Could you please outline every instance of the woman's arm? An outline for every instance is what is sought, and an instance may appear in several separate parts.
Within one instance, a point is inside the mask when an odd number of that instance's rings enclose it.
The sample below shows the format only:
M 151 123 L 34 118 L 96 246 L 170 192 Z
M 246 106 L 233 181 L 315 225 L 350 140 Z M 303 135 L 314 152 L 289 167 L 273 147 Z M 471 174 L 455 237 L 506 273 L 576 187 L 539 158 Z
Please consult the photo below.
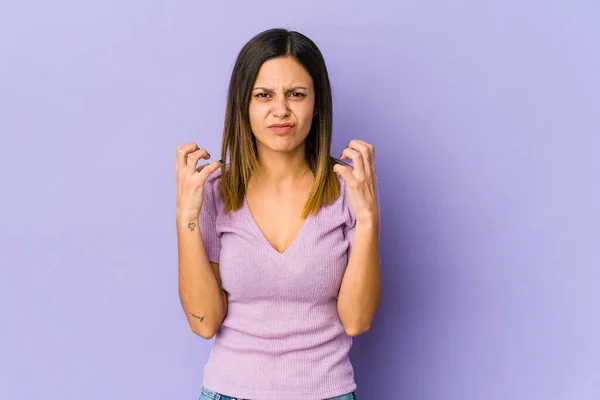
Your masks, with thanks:
M 343 278 L 338 296 L 338 313 L 348 335 L 356 336 L 367 331 L 370 327 L 380 303 L 382 295 L 382 286 L 380 268 L 379 230 L 380 222 L 379 201 L 375 163 L 375 150 L 373 145 L 362 140 L 351 140 L 342 153 L 342 160 L 350 158 L 354 162 L 352 167 L 345 166 L 338 164 L 334 165 L 334 170 L 342 176 L 346 184 L 349 205 L 355 220 L 353 240 L 346 271 Z
M 176 220 L 177 227 L 178 255 L 179 297 L 192 331 L 205 339 L 210 339 L 216 334 L 227 312 L 227 293 L 223 290 L 219 273 L 219 264 L 209 263 L 198 224 L 198 218 L 178 214 Z
M 380 303 L 382 295 L 382 286 L 380 268 L 379 235 L 379 221 L 377 217 L 370 220 L 357 220 L 352 248 L 347 268 L 343 278 L 338 296 L 337 307 L 340 319 L 346 331 L 349 336 L 357 336 L 367 331 L 370 327 Z

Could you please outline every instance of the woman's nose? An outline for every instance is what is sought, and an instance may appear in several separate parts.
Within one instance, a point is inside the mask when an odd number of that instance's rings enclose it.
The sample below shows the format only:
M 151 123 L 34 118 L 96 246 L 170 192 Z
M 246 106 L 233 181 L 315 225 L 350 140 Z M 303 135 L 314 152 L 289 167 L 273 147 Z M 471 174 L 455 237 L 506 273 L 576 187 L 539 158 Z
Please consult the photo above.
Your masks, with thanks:
M 287 101 L 288 100 L 284 97 L 279 97 L 275 100 L 274 105 L 273 114 L 278 117 L 284 117 L 288 115 L 289 113 L 289 109 Z

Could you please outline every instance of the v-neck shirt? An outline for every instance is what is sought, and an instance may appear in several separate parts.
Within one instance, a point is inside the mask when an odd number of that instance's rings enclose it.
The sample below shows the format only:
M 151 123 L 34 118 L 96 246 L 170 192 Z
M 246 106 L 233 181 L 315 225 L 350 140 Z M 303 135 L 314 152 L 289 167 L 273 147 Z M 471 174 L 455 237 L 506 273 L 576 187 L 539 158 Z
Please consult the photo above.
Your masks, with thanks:
M 292 243 L 282 252 L 278 251 L 268 240 L 261 229 L 253 215 L 246 196 L 244 196 L 242 207 L 248 219 L 249 223 L 254 230 L 258 238 L 266 248 L 268 252 L 272 252 L 274 257 L 277 259 L 288 257 L 294 250 L 294 248 L 298 242 L 302 241 L 305 232 L 313 222 L 313 215 L 309 214 L 307 218 L 303 222 L 301 227 Z
M 350 254 L 356 221 L 348 202 L 346 185 L 342 177 L 336 174 L 340 187 L 340 195 L 332 204 L 324 206 L 317 213 L 308 215 L 291 245 L 282 254 L 272 246 L 261 231 L 252 214 L 245 197 L 242 207 L 227 214 L 222 213 L 224 204 L 218 189 L 221 171 L 217 169 L 207 180 L 204 187 L 204 198 L 199 220 L 203 243 L 210 262 L 218 263 L 223 288 L 228 294 L 228 311 L 216 335 L 204 372 L 203 385 L 216 392 L 235 397 L 257 400 L 320 399 L 342 395 L 357 389 L 349 356 L 353 340 L 346 334 L 337 312 L 337 296 Z

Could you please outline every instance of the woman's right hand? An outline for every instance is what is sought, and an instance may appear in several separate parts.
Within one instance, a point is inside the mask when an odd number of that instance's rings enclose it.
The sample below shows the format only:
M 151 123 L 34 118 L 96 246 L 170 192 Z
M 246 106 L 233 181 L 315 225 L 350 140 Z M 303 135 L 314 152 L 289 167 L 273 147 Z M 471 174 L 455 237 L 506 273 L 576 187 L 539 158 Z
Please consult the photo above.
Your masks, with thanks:
M 200 149 L 195 142 L 190 142 L 176 147 L 176 161 L 175 168 L 177 192 L 177 215 L 195 218 L 198 219 L 203 201 L 204 184 L 209 175 L 218 169 L 222 164 L 221 160 L 217 161 L 197 167 L 196 166 L 200 159 L 210 159 L 210 154 L 204 149 Z

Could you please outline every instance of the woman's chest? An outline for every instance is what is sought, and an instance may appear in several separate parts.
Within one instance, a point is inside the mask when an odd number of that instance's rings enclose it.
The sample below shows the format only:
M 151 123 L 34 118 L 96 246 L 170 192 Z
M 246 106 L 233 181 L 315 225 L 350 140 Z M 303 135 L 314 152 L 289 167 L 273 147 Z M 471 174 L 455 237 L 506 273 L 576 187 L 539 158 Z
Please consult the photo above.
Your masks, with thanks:
M 218 222 L 217 227 L 221 236 L 220 271 L 223 287 L 229 294 L 230 301 L 246 301 L 277 298 L 296 301 L 317 302 L 336 297 L 347 265 L 348 243 L 344 236 L 343 221 L 337 218 L 325 218 L 321 213 L 309 217 L 304 223 L 294 240 L 284 252 L 279 252 L 272 246 L 258 227 L 248 215 L 235 219 L 235 223 L 222 224 Z

